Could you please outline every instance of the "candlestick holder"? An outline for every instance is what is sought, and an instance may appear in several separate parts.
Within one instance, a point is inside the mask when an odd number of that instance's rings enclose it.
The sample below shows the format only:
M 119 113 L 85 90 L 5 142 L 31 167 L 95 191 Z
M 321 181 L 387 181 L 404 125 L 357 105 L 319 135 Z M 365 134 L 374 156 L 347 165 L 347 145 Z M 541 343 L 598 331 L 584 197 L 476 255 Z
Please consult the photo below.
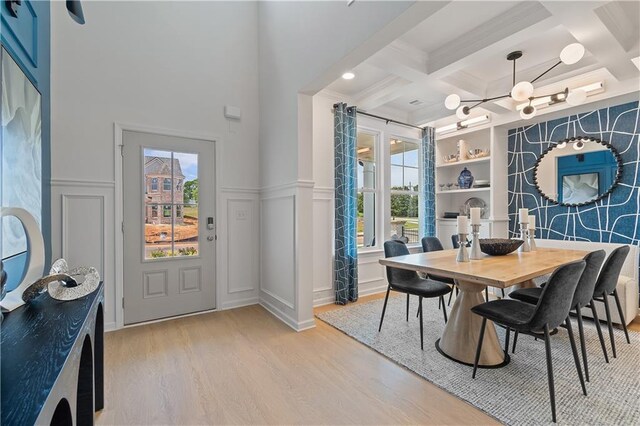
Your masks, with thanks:
M 470 259 L 478 260 L 482 258 L 482 254 L 479 241 L 480 229 L 481 224 L 472 224 L 472 244 L 471 248 Z
M 537 249 L 535 241 L 535 230 L 528 229 L 529 238 L 529 242 L 530 250 L 532 251 L 536 251 Z
M 466 248 L 467 234 L 459 234 L 459 248 L 456 260 L 458 262 L 469 262 L 469 256 Z
M 519 251 L 522 252 L 530 252 L 531 248 L 529 242 L 528 223 L 522 222 L 520 224 L 521 239 L 525 242 L 520 246 Z

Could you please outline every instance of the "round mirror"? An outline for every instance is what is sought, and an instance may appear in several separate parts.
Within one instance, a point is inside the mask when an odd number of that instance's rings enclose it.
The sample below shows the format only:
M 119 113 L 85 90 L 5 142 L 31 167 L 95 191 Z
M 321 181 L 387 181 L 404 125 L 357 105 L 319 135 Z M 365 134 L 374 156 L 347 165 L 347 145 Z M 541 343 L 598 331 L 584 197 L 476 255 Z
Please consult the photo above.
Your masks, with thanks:
M 622 175 L 622 160 L 616 149 L 607 142 L 584 136 L 580 136 L 563 140 L 549 147 L 538 159 L 534 168 L 534 182 L 541 195 L 550 201 L 565 206 L 581 206 L 595 202 L 609 194 L 618 183 Z

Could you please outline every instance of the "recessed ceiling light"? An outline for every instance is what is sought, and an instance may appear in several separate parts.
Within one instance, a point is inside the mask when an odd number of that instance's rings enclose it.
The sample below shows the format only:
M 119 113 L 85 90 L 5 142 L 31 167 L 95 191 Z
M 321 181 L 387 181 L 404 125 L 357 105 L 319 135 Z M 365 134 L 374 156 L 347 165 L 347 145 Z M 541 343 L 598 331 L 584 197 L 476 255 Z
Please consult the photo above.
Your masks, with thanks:
M 355 76 L 356 75 L 352 72 L 345 72 L 342 76 L 342 78 L 346 80 L 350 80 L 354 78 Z

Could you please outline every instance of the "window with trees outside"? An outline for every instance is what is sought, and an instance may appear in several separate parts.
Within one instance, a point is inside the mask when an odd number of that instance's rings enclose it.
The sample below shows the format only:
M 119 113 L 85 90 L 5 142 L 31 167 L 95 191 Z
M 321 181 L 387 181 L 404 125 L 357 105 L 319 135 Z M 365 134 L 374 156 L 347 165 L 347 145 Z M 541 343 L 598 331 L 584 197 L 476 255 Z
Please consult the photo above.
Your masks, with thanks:
M 376 149 L 377 135 L 359 130 L 357 134 L 357 212 L 358 216 L 357 221 L 357 244 L 358 248 L 372 247 L 376 245 L 376 168 Z
M 419 145 L 416 143 L 393 138 L 389 140 L 390 147 L 390 233 L 389 237 L 395 236 L 408 238 L 408 243 L 419 243 L 419 167 L 418 163 Z

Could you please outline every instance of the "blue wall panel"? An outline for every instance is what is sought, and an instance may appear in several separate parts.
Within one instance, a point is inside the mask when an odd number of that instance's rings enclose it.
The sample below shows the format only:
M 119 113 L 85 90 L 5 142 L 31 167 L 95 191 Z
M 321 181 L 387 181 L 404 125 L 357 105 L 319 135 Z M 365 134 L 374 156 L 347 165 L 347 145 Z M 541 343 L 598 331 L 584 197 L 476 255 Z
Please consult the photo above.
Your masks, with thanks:
M 47 271 L 51 256 L 51 159 L 50 112 L 50 5 L 49 1 L 35 1 L 23 0 L 18 12 L 17 18 L 10 15 L 4 1 L 0 1 L 0 40 L 2 44 L 15 60 L 42 95 L 42 203 L 42 230 L 45 242 Z M 8 281 L 8 288 L 14 287 L 21 279 L 15 271 L 22 271 L 27 257 L 23 255 L 9 259 L 6 266 L 7 272 L 11 272 Z M 61 3 L 56 6 L 65 7 Z
M 541 238 L 568 240 L 622 243 L 638 245 L 640 241 L 640 147 L 639 140 L 640 126 L 638 101 L 581 114 L 510 130 L 508 140 L 509 231 L 512 238 L 519 235 L 517 221 L 518 208 L 525 207 L 537 216 L 536 237 Z M 566 207 L 551 203 L 540 196 L 533 182 L 533 169 L 537 159 L 551 144 L 566 138 L 585 135 L 595 137 L 609 142 L 620 152 L 624 164 L 621 182 L 610 195 L 596 203 L 581 207 Z

